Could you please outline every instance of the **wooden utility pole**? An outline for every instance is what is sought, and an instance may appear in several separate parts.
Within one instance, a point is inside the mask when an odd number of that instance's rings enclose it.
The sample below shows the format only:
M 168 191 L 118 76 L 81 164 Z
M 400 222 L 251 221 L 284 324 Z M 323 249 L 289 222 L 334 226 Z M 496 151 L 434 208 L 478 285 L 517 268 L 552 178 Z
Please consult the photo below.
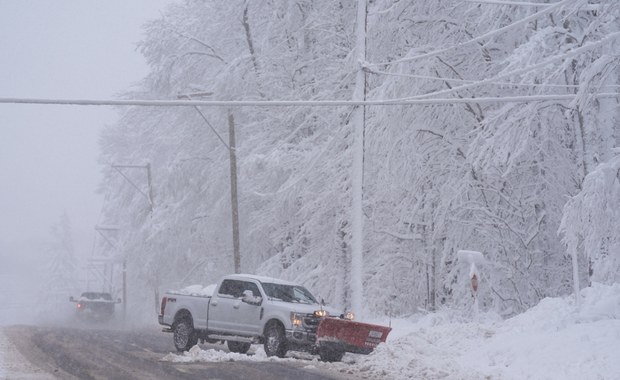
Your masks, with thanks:
M 127 271 L 127 262 L 126 257 L 123 261 L 122 266 L 122 300 L 123 320 L 124 324 L 126 322 L 127 310 L 127 275 L 126 277 Z
M 234 273 L 240 273 L 240 253 L 239 230 L 238 198 L 237 189 L 237 171 L 236 152 L 235 129 L 234 118 L 232 113 L 229 109 L 228 113 L 229 135 L 230 172 L 232 220 L 233 246 L 233 253 Z
M 228 150 L 230 159 L 230 178 L 232 221 L 233 255 L 233 261 L 234 273 L 240 273 L 240 251 L 239 228 L 238 195 L 237 186 L 237 173 L 236 150 L 235 127 L 232 111 L 228 109 L 229 139 L 228 145 L 217 131 L 211 124 L 198 106 L 194 106 L 195 109 L 207 125 Z M 210 96 L 214 93 L 205 91 L 200 93 L 179 95 L 178 99 L 185 98 L 191 100 L 193 96 Z

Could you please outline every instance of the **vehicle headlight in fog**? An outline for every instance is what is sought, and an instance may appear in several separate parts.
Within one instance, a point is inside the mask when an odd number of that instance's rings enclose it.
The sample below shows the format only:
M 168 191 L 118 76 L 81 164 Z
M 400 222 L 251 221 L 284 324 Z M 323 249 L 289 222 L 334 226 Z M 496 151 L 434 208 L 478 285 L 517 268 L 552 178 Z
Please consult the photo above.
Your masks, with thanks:
M 355 318 L 355 317 L 354 313 L 350 312 L 346 312 L 345 314 L 344 312 L 343 318 L 347 320 L 354 320 Z
M 321 318 L 324 317 L 328 316 L 328 315 L 327 311 L 320 309 L 322 310 L 318 310 L 314 311 L 314 316 Z

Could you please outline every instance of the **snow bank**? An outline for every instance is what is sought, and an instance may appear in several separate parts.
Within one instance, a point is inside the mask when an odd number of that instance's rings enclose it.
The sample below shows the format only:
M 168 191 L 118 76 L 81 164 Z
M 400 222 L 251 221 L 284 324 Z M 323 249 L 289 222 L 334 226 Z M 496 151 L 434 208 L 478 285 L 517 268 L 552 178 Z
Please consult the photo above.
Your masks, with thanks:
M 258 345 L 253 345 L 247 354 L 232 353 L 217 349 L 209 349 L 203 350 L 197 344 L 187 352 L 181 353 L 170 353 L 162 358 L 161 361 L 180 363 L 203 362 L 223 362 L 246 361 L 258 362 L 265 361 L 294 361 L 300 359 L 313 360 L 312 356 L 308 354 L 293 352 L 289 353 L 289 357 L 281 359 L 276 357 L 268 357 L 262 347 Z
M 502 368 L 508 379 L 537 378 L 554 379 L 616 379 L 620 377 L 620 362 L 617 358 L 620 347 L 620 284 L 609 286 L 594 284 L 589 288 L 583 289 L 581 293 L 583 303 L 578 310 L 575 306 L 574 297 L 544 299 L 538 305 L 527 312 L 508 320 L 497 328 L 497 333 L 484 347 L 485 361 L 476 363 L 478 369 Z
M 42 380 L 52 380 L 57 378 L 43 371 L 37 367 L 31 364 L 28 360 L 24 358 L 9 340 L 0 328 L 0 379 Z
M 406 319 L 376 320 L 372 323 L 392 324 L 393 330 L 386 343 L 381 345 L 368 356 L 347 354 L 342 363 L 321 363 L 313 356 L 299 354 L 298 358 L 308 360 L 309 368 L 321 368 L 357 375 L 361 378 L 395 379 L 409 379 L 413 378 L 474 380 L 481 379 L 556 379 L 560 380 L 583 379 L 620 379 L 620 362 L 617 358 L 620 347 L 620 283 L 610 286 L 595 284 L 581 292 L 582 300 L 581 309 L 576 309 L 573 297 L 544 299 L 537 306 L 522 314 L 504 321 L 494 314 L 480 313 L 476 322 L 460 313 L 448 310 L 425 315 L 416 315 Z M 260 346 L 254 345 L 254 355 L 244 355 L 214 350 L 202 350 L 197 345 L 184 355 L 170 354 L 161 360 L 179 362 L 253 361 L 296 360 L 268 358 Z
M 171 353 L 162 358 L 161 361 L 166 361 L 179 363 L 198 362 L 218 362 L 241 361 L 263 361 L 266 359 L 266 355 L 262 349 L 262 355 L 260 352 L 250 355 L 235 353 L 231 353 L 214 349 L 202 350 L 197 344 L 187 352 L 180 354 L 175 354 Z
M 573 297 L 544 299 L 537 306 L 522 314 L 502 322 L 491 314 L 482 314 L 477 322 L 465 322 L 461 316 L 448 312 L 437 313 L 420 318 L 401 328 L 401 333 L 379 348 L 364 361 L 372 373 L 396 379 L 420 378 L 469 379 L 605 379 L 620 379 L 620 361 L 616 359 L 620 348 L 620 284 L 609 286 L 596 284 L 582 291 L 583 302 L 580 309 L 576 309 Z

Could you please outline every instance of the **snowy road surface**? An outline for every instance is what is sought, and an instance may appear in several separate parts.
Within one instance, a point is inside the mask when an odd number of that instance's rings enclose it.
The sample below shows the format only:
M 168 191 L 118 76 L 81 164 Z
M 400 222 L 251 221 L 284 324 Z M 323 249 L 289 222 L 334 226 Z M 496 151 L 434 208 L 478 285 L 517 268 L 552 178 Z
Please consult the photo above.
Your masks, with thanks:
M 309 355 L 293 354 L 294 358 L 267 358 L 261 347 L 256 344 L 251 350 L 252 356 L 228 353 L 221 345 L 200 345 L 183 354 L 174 353 L 170 334 L 161 333 L 155 328 L 149 333 L 102 330 L 85 331 L 81 336 L 76 329 L 5 327 L 5 331 L 21 350 L 21 354 L 0 334 L 0 379 L 50 379 L 42 370 L 55 374 L 60 378 L 94 378 L 154 378 L 283 379 L 375 379 L 395 380 L 418 379 L 471 380 L 519 380 L 523 379 L 572 380 L 592 379 L 603 380 L 620 380 L 620 283 L 610 286 L 595 284 L 582 290 L 580 306 L 576 306 L 573 297 L 547 298 L 525 313 L 503 320 L 494 314 L 481 312 L 477 319 L 460 311 L 444 310 L 428 314 L 417 314 L 405 319 L 391 320 L 393 330 L 387 342 L 367 356 L 346 354 L 342 363 L 324 363 Z M 391 322 L 384 319 L 373 322 L 386 324 Z M 28 364 L 24 356 L 39 366 Z

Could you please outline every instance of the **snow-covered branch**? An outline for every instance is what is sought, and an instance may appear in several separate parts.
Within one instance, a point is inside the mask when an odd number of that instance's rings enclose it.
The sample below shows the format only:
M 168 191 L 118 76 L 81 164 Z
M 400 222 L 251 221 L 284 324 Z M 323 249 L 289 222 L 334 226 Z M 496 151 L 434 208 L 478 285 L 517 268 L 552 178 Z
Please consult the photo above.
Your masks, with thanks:
M 379 66 L 392 65 L 410 62 L 439 55 L 476 43 L 483 41 L 495 36 L 505 33 L 523 25 L 547 15 L 555 11 L 575 0 L 563 0 L 549 6 L 544 9 L 513 23 L 480 36 L 458 44 L 426 53 L 410 57 L 401 58 L 393 61 L 374 63 L 368 64 L 371 66 Z

